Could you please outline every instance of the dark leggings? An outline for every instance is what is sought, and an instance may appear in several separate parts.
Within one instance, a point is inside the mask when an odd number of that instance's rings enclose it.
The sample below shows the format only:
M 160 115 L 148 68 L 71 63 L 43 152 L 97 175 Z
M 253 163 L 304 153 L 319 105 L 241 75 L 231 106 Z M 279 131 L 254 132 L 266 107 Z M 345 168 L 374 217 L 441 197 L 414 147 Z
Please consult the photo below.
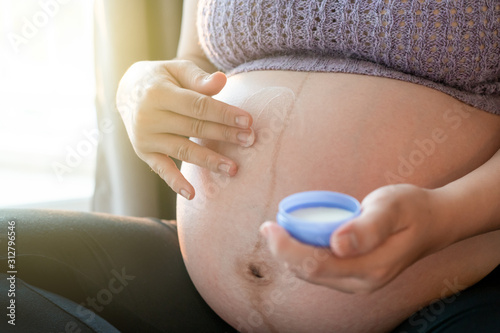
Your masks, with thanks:
M 0 210 L 0 304 L 0 332 L 134 332 L 235 332 L 202 299 L 189 278 L 180 253 L 176 226 L 166 221 L 144 218 L 126 218 L 102 214 L 59 212 L 32 210 Z M 401 324 L 394 332 L 500 332 L 500 269 L 498 268 L 474 286 L 447 300 L 442 300 L 424 309 Z M 8 232 L 15 230 L 15 266 L 12 270 L 8 266 Z M 11 299 L 15 300 L 15 327 L 7 322 Z M 7 280 L 12 275 L 16 275 L 15 298 L 8 296 L 12 280 Z M 10 223 L 15 222 L 15 228 L 8 229 Z
M 8 294 L 3 283 L 0 292 L 1 301 L 0 332 L 6 327 L 14 332 L 35 332 L 38 326 L 29 318 L 34 314 L 21 312 L 23 303 L 39 303 L 41 307 L 46 306 L 39 302 L 48 300 L 33 287 L 54 293 L 74 302 L 74 306 L 60 312 L 65 315 L 69 312 L 76 317 L 75 321 L 83 332 L 96 330 L 93 326 L 101 324 L 102 318 L 122 332 L 231 332 L 235 331 L 211 310 L 196 290 L 189 277 L 181 257 L 175 224 L 154 219 L 126 218 L 101 214 L 14 210 L 2 210 L 0 216 L 0 273 L 7 273 L 7 243 L 8 221 L 15 221 L 16 251 L 17 288 L 32 288 L 21 295 L 16 295 L 16 303 L 20 305 L 15 330 L 7 323 L 4 304 Z M 44 332 L 67 332 L 68 321 L 60 320 L 54 323 L 60 325 Z M 68 332 L 80 332 L 76 328 Z M 21 329 L 21 325 L 28 325 L 25 329 Z

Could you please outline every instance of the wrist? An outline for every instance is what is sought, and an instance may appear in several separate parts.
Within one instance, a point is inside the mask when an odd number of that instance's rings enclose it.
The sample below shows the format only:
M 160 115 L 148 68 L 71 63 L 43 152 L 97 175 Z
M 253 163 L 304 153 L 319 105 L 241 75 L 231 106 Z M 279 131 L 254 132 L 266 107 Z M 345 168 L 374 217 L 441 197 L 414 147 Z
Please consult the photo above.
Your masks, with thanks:
M 440 188 L 429 190 L 430 202 L 435 217 L 434 222 L 439 230 L 440 237 L 440 248 L 443 248 L 471 236 L 467 234 L 466 226 L 470 224 L 464 218 L 467 210 L 466 203 L 461 202 L 453 192 L 452 192 L 445 187 L 444 188 Z

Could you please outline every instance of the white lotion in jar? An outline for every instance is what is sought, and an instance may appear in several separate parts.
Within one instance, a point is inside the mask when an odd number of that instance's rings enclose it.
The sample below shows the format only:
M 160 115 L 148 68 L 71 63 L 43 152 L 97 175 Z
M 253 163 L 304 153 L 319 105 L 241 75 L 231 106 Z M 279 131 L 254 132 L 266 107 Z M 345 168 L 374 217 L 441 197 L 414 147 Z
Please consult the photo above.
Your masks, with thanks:
M 311 207 L 309 208 L 298 209 L 290 212 L 289 214 L 294 217 L 305 220 L 313 222 L 330 222 L 342 220 L 352 217 L 353 212 L 345 209 L 332 207 Z

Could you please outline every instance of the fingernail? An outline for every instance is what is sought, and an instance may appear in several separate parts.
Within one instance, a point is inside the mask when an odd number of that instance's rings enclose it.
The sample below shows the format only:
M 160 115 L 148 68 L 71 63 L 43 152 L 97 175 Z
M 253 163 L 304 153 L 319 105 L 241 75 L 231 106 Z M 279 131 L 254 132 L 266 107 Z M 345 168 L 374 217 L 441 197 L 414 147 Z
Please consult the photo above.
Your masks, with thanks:
M 237 134 L 237 138 L 240 142 L 243 147 L 249 147 L 253 144 L 255 137 L 254 132 L 252 131 L 248 132 L 241 132 Z
M 187 190 L 183 189 L 182 188 L 179 192 L 182 196 L 188 200 L 190 200 L 191 196 L 191 195 Z
M 218 165 L 218 169 L 221 171 L 226 173 L 229 174 L 231 166 L 230 165 L 225 163 L 222 163 Z
M 350 233 L 344 234 L 339 236 L 335 238 L 333 246 L 334 246 L 335 253 L 341 256 L 343 256 L 352 255 L 357 253 L 358 246 L 358 242 L 355 234 L 351 232 Z
M 248 127 L 250 120 L 250 118 L 246 116 L 237 116 L 235 119 L 236 124 L 242 127 Z
M 205 77 L 206 82 L 207 81 L 211 80 L 215 73 L 213 73 Z

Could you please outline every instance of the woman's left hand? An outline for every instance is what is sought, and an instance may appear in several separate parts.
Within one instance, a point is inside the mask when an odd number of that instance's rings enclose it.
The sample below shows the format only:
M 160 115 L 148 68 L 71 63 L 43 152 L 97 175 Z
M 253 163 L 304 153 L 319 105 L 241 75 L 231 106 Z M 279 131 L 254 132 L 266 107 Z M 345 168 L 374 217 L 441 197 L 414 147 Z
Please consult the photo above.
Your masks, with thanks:
M 269 248 L 277 260 L 283 263 L 298 277 L 315 284 L 324 285 L 347 293 L 369 293 L 381 288 L 418 260 L 448 245 L 447 231 L 442 222 L 443 207 L 434 191 L 407 184 L 400 184 L 382 187 L 372 192 L 362 201 L 362 214 L 335 231 L 330 240 L 330 248 L 318 248 L 301 243 L 290 236 L 285 229 L 275 223 L 267 222 L 261 226 L 261 232 L 267 240 Z

